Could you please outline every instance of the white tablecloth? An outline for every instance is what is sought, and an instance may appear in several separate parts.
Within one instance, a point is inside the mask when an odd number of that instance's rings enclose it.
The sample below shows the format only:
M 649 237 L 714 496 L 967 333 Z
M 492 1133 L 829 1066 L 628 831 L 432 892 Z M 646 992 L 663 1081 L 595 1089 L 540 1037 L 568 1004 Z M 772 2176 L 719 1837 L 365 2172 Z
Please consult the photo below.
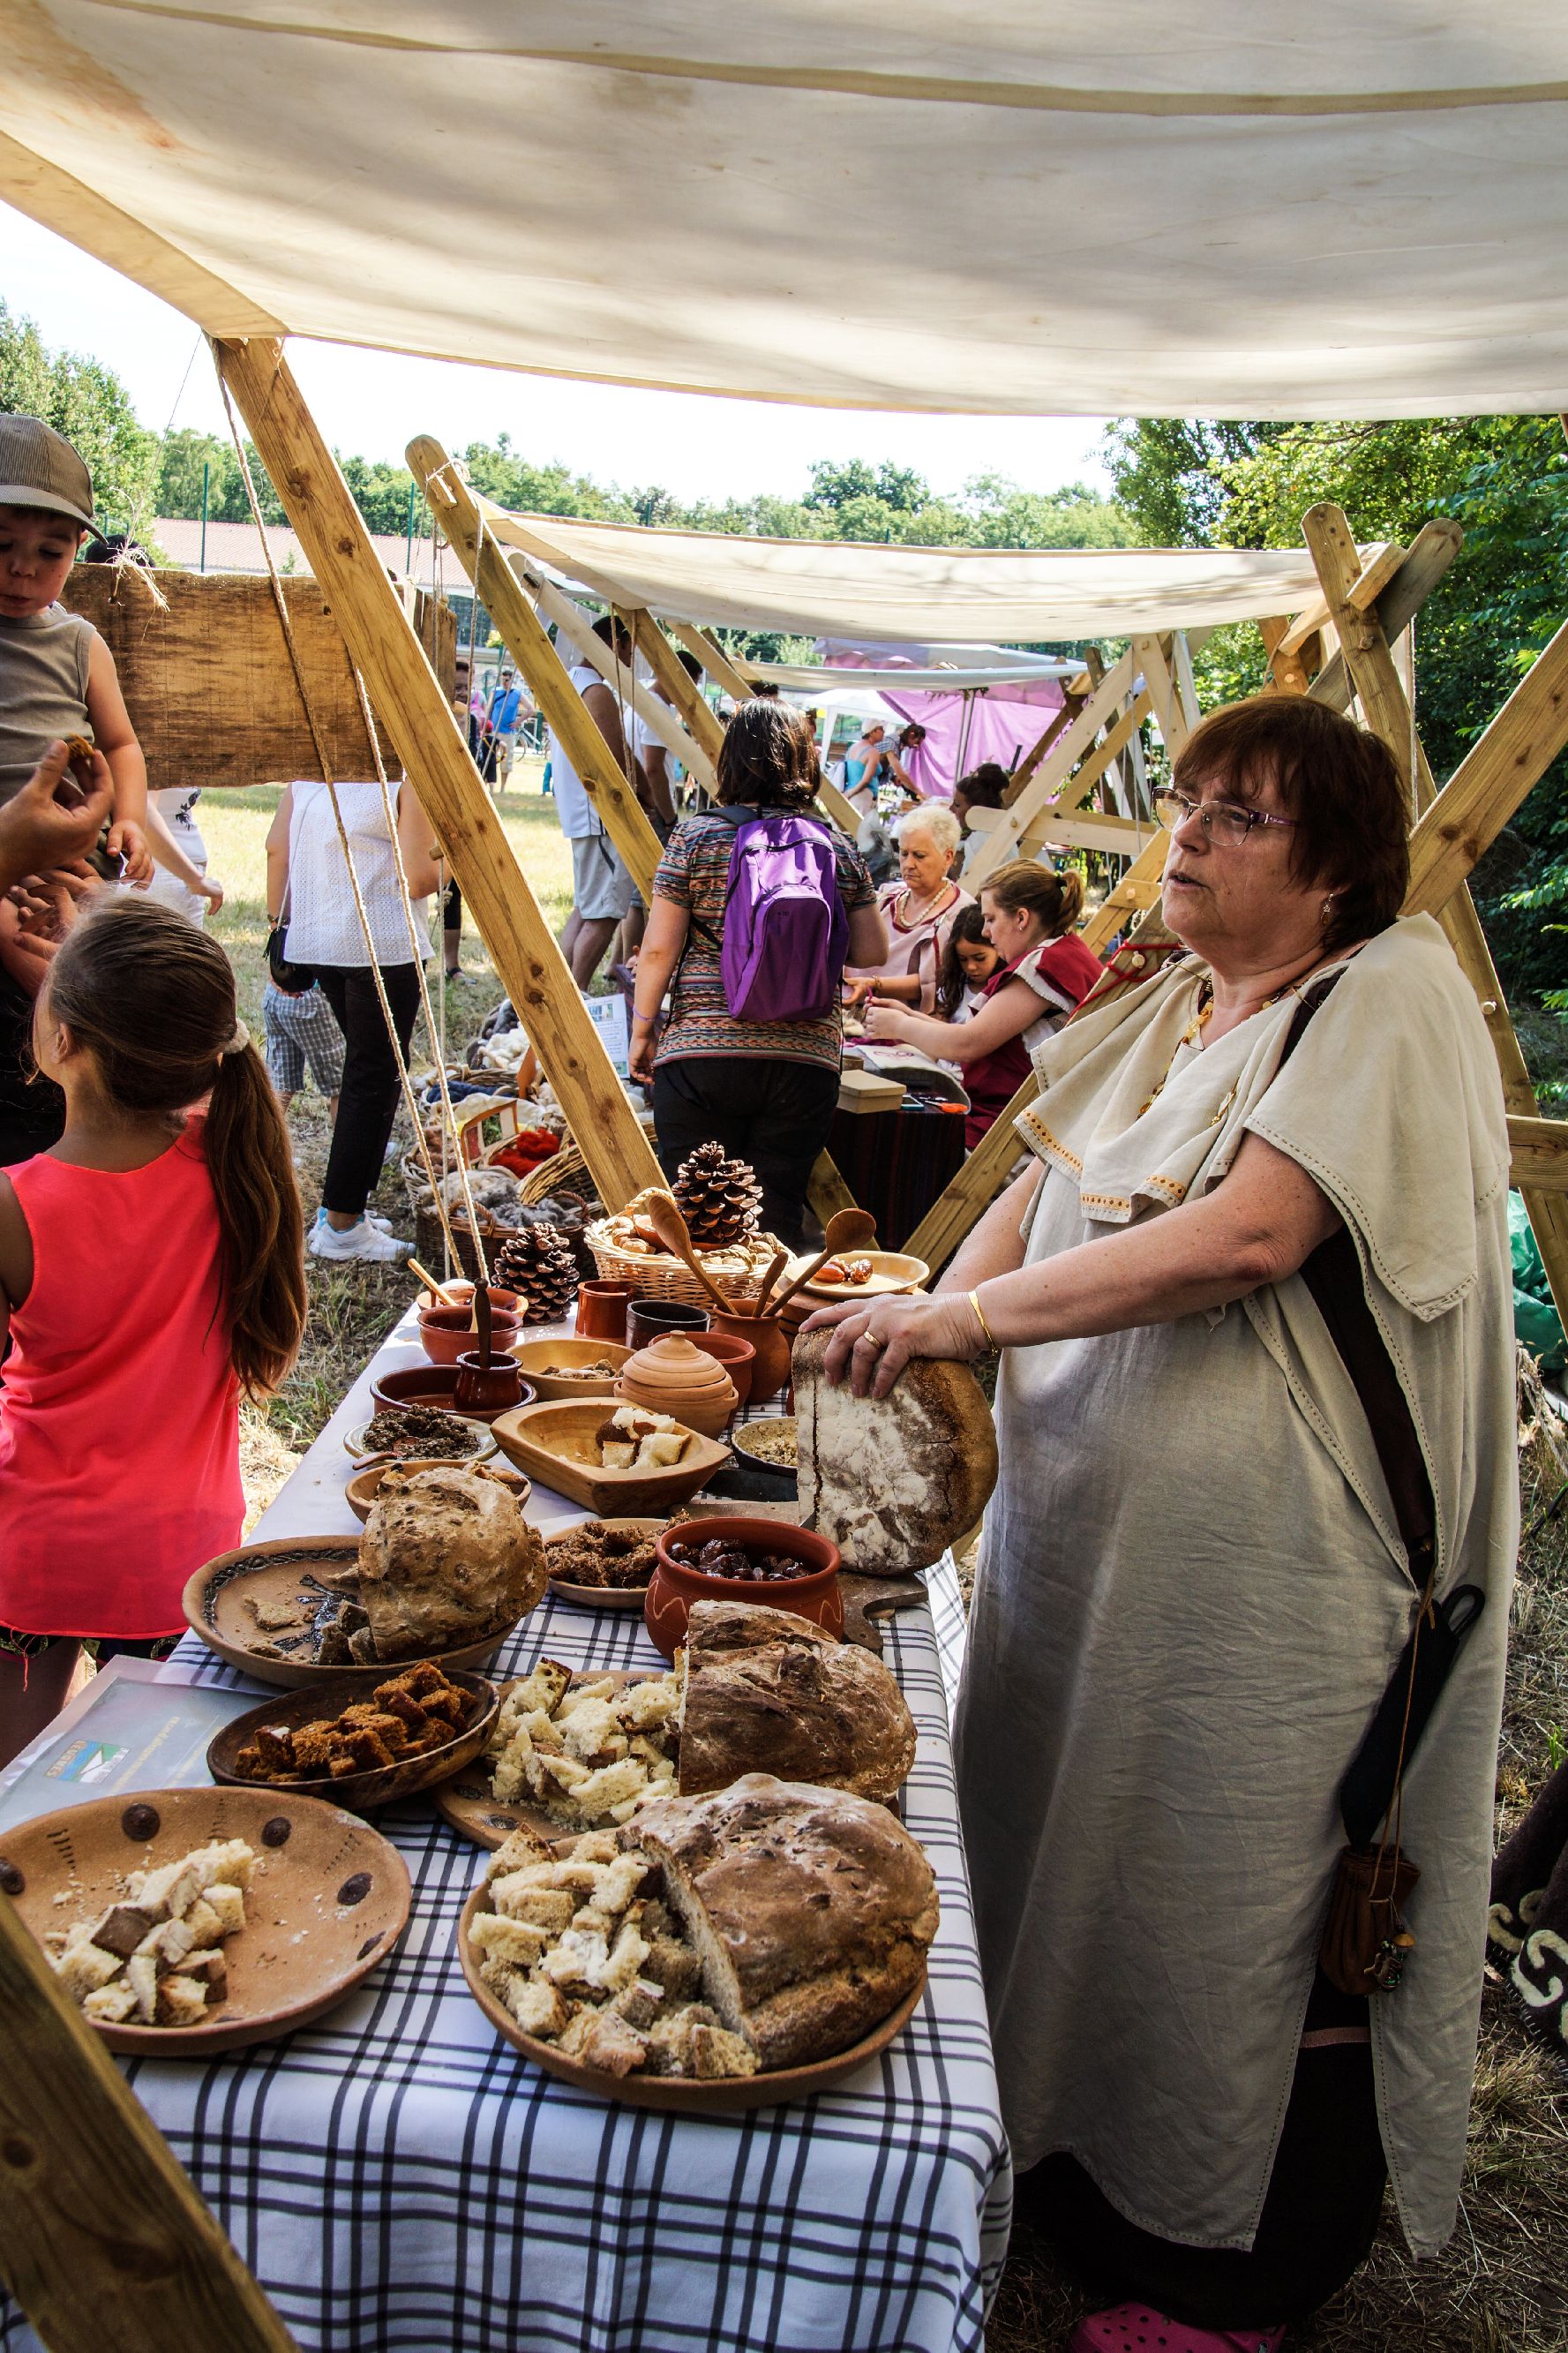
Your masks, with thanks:
M 931 1574 L 944 1643 L 923 1607 L 879 1621 L 921 1733 L 904 1813 L 937 1870 L 943 1914 L 922 2005 L 883 2059 L 816 2099 L 727 2118 L 679 2119 L 608 2104 L 546 2078 L 500 2041 L 468 1993 L 455 1955 L 456 1918 L 484 1860 L 419 1798 L 378 1818 L 408 1862 L 416 1894 L 411 1926 L 399 1951 L 328 2019 L 290 2037 L 204 2064 L 175 2060 L 131 2062 L 127 2071 L 140 2096 L 303 2348 L 341 2353 L 926 2353 L 983 2348 L 984 2309 L 1005 2253 L 1011 2188 L 956 1820 L 944 1683 L 963 1639 L 957 1589 L 948 1566 Z M 353 1530 L 342 1433 L 370 1412 L 368 1369 L 258 1527 L 257 1536 Z M 576 1666 L 658 1662 L 634 1613 L 587 1613 L 549 1601 L 524 1624 L 491 1672 L 517 1673 L 543 1651 Z M 535 1488 L 529 1516 L 545 1526 L 582 1514 L 563 1498 Z M 208 1679 L 240 1683 L 190 1637 L 178 1654 Z M 418 1360 L 417 1345 L 401 1326 L 374 1367 Z M 11 2312 L 0 2345 L 32 2348 L 37 2340 Z

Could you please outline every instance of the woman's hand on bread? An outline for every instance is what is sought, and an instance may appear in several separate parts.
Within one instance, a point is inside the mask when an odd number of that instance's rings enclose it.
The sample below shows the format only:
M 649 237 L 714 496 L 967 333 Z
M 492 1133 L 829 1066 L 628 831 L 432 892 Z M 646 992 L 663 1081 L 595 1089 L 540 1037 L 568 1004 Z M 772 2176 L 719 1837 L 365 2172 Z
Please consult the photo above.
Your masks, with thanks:
M 806 1332 L 835 1327 L 824 1363 L 827 1379 L 835 1387 L 847 1379 L 857 1396 L 886 1397 L 907 1363 L 916 1357 L 967 1361 L 987 1353 L 987 1345 L 965 1294 L 945 1293 L 939 1295 L 883 1294 L 869 1301 L 837 1303 L 816 1312 L 801 1328 Z

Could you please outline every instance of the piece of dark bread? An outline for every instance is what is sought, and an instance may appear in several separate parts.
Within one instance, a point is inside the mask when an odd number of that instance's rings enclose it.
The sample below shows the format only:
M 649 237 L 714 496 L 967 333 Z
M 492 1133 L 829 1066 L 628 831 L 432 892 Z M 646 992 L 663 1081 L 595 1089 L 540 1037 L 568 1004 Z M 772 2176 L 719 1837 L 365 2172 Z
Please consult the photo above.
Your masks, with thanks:
M 755 1649 L 779 1640 L 797 1641 L 828 1648 L 836 1647 L 836 1638 L 818 1626 L 787 1609 L 728 1599 L 700 1599 L 690 1606 L 685 1640 L 689 1672 L 707 1657 Z
M 682 1796 L 723 1788 L 747 1773 L 767 1772 L 785 1780 L 838 1788 L 868 1799 L 889 1801 L 901 1786 L 914 1761 L 917 1730 L 897 1682 L 882 1662 L 862 1647 L 835 1641 L 819 1629 L 784 1611 L 729 1602 L 700 1602 L 693 1607 L 689 1626 L 687 1678 L 680 1731 L 679 1787 Z M 698 1622 L 703 1611 L 725 1613 L 719 1628 Z M 723 1649 L 707 1647 L 710 1631 L 723 1638 Z
M 940 1915 L 934 1877 L 922 1849 L 885 1808 L 843 1792 L 750 1774 L 721 1793 L 655 1801 L 621 1835 L 664 1869 L 667 1894 L 701 1960 L 704 1996 L 730 2030 L 745 2037 L 764 2069 L 783 2068 L 828 2057 L 865 2036 L 920 1982 Z
M 929 1567 L 976 1525 L 997 1480 L 998 1459 L 994 1422 L 981 1388 L 967 1366 L 945 1360 L 917 1359 L 906 1366 L 886 1398 L 857 1398 L 847 1383 L 830 1388 L 821 1368 L 832 1334 L 824 1329 L 797 1338 L 793 1353 L 801 1523 L 838 1545 L 846 1569 L 873 1576 L 894 1576 Z

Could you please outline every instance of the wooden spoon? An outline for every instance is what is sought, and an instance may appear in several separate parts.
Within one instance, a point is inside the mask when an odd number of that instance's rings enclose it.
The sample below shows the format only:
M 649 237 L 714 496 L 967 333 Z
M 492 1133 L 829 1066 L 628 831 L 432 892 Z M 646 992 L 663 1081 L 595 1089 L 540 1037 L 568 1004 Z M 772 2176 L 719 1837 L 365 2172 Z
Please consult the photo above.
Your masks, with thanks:
M 867 1210 L 845 1208 L 832 1214 L 825 1229 L 824 1247 L 818 1256 L 786 1286 L 770 1304 L 769 1314 L 777 1316 L 795 1295 L 807 1286 L 829 1259 L 876 1244 L 876 1220 Z
M 768 1294 L 784 1266 L 787 1263 L 789 1253 L 782 1244 L 769 1263 L 754 1303 L 750 1307 L 742 1306 L 736 1311 L 741 1314 L 753 1318 L 762 1316 L 765 1310 Z
M 671 1193 L 654 1190 L 645 1196 L 641 1208 L 664 1247 L 685 1262 L 721 1313 L 727 1315 L 735 1312 L 729 1299 L 718 1287 L 698 1260 L 685 1219 Z
M 464 1303 L 425 1269 L 417 1261 L 411 1259 L 407 1262 L 408 1269 L 439 1303 L 452 1307 Z

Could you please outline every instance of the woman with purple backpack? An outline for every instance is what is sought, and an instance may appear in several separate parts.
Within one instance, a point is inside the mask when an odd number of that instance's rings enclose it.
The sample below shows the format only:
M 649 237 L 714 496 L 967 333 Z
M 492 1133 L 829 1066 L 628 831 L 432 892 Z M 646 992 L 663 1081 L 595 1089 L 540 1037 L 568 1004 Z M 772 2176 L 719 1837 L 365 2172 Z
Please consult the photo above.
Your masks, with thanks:
M 632 1078 L 651 1082 L 659 1164 L 671 1178 L 697 1145 L 712 1140 L 752 1166 L 762 1187 L 763 1224 L 794 1248 L 802 1245 L 810 1170 L 826 1143 L 837 1098 L 842 1034 L 839 1003 L 845 963 L 879 966 L 888 956 L 888 933 L 860 853 L 811 807 L 821 777 L 815 736 L 804 714 L 773 699 L 743 702 L 730 722 L 717 761 L 717 801 L 678 823 L 662 854 L 637 965 L 630 1064 Z M 662 1036 L 656 1028 L 668 987 L 671 1000 Z

